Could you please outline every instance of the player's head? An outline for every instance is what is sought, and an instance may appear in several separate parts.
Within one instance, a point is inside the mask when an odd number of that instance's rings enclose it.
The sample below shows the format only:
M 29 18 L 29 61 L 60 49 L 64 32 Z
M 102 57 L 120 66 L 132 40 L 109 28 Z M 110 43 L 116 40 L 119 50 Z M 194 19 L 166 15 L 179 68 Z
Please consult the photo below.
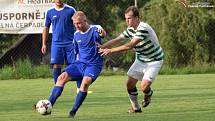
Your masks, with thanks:
M 55 5 L 59 7 L 63 6 L 63 0 L 54 0 L 52 1 L 56 4 Z
M 87 28 L 88 26 L 87 22 L 87 18 L 85 14 L 83 14 L 85 13 L 81 11 L 77 11 L 72 17 L 73 23 L 77 30 L 80 31 L 85 31 L 89 28 Z
M 139 22 L 139 13 L 138 8 L 134 6 L 131 6 L 127 8 L 125 12 L 125 16 L 126 22 L 129 28 L 130 27 L 134 27 L 138 26 Z

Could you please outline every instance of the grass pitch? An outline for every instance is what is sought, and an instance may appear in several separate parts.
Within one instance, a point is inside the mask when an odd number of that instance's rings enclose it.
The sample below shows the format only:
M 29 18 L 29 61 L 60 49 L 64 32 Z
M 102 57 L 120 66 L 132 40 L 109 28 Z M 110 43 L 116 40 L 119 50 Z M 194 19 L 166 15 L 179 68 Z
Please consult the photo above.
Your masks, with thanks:
M 215 115 L 215 74 L 197 74 L 193 75 L 159 75 L 153 84 L 154 94 L 152 98 L 152 102 L 147 108 L 143 109 L 143 113 L 135 114 L 128 114 L 127 110 L 130 106 L 125 85 L 127 77 L 125 76 L 100 76 L 89 89 L 94 93 L 89 94 L 74 119 L 67 118 L 68 113 L 72 107 L 76 94 L 76 83 L 72 82 L 67 84 L 61 96 L 56 103 L 52 111 L 52 115 L 47 116 L 43 116 L 32 110 L 32 105 L 38 101 L 38 100 L 47 98 L 51 92 L 53 84 L 52 79 L 42 79 L 8 80 L 0 80 L 0 121 L 72 121 L 70 120 L 79 121 L 214 121 Z M 142 101 L 143 94 L 139 91 L 139 101 Z

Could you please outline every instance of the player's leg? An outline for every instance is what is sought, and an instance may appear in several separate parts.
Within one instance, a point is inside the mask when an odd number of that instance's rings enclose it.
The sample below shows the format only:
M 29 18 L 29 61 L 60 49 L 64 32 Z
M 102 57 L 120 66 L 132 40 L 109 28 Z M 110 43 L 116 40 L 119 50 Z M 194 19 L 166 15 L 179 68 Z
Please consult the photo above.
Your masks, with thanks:
M 68 65 L 75 62 L 76 58 L 76 54 L 75 53 L 74 47 L 70 46 L 66 47 L 64 49 L 64 54 L 66 65 Z M 76 81 L 77 89 L 77 94 L 79 90 L 81 85 L 82 80 L 78 80 Z
M 62 47 L 59 47 L 52 45 L 51 50 L 51 63 L 53 66 L 53 71 L 54 85 L 57 81 L 58 77 L 61 73 L 61 65 L 64 64 L 63 50 Z
M 49 98 L 50 103 L 51 101 L 52 106 L 53 106 L 58 98 L 61 94 L 63 90 L 64 86 L 68 81 L 69 76 L 67 72 L 63 72 L 58 78 L 56 83 Z
M 141 89 L 145 95 L 144 94 L 144 98 L 142 104 L 143 107 L 147 107 L 150 104 L 152 95 L 153 94 L 153 90 L 151 89 L 151 85 L 155 79 L 155 78 L 157 75 L 162 65 L 163 61 L 156 61 L 154 62 L 150 62 L 145 65 L 147 65 L 145 70 L 144 75 L 141 82 Z
M 127 88 L 128 93 L 132 108 L 129 109 L 129 112 L 132 113 L 138 112 L 142 112 L 141 109 L 141 108 L 138 102 L 138 91 L 136 87 L 136 82 L 137 84 L 138 80 L 133 78 L 129 76 L 128 75 Z
M 152 82 L 149 80 L 142 80 L 141 83 L 141 89 L 145 95 L 144 94 L 144 98 L 142 104 L 143 107 L 147 107 L 150 103 L 151 101 L 151 97 L 153 93 L 153 91 L 150 86 L 151 86 Z
M 71 118 L 74 117 L 77 111 L 82 104 L 85 99 L 87 95 L 87 92 L 88 88 L 92 82 L 92 78 L 90 77 L 84 77 L 82 81 L 82 83 L 79 91 L 76 97 L 76 99 L 74 103 L 73 107 L 69 114 L 69 118 L 70 116 Z
M 76 97 L 76 99 L 72 109 L 69 114 L 69 117 L 74 117 L 77 111 L 82 104 L 85 99 L 86 98 L 89 86 L 94 82 L 99 75 L 102 69 L 102 64 L 101 66 L 95 65 L 97 66 L 87 66 L 87 67 L 84 71 L 83 69 L 84 75 L 81 85 L 80 89 Z
M 82 78 L 82 74 L 80 73 L 80 69 L 83 69 L 77 65 L 79 65 L 79 64 L 74 63 L 72 64 L 71 64 L 65 68 L 63 73 L 58 77 L 57 83 L 56 83 L 54 88 L 53 89 L 51 96 L 50 95 L 49 100 L 52 104 L 53 106 L 54 104 L 59 96 L 60 96 L 63 90 L 64 85 L 70 80 L 68 80 L 69 76 L 72 80 L 74 80 Z
M 80 80 L 76 81 L 77 88 L 76 92 L 78 93 L 80 89 L 82 81 L 83 80 Z
M 78 93 L 79 92 L 82 81 L 83 80 L 78 80 L 77 82 L 76 80 L 77 88 L 76 92 Z M 87 93 L 89 94 L 93 92 L 94 91 L 88 90 Z
M 61 65 L 59 64 L 53 64 L 53 72 L 54 84 L 56 84 L 58 76 L 61 74 Z
M 127 73 L 128 75 L 127 88 L 129 99 L 131 103 L 132 108 L 130 109 L 129 110 L 130 113 L 142 112 L 141 109 L 141 108 L 138 102 L 138 91 L 136 87 L 136 82 L 137 84 L 138 80 L 141 80 L 143 76 L 143 68 L 144 68 L 139 61 L 135 60 L 135 61 L 130 68 Z

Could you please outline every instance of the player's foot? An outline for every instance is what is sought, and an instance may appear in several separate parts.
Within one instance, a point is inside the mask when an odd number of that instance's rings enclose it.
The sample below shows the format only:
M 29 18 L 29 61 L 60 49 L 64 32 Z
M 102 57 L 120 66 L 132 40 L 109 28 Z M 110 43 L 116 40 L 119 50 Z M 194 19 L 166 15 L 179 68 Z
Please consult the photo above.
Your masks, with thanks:
M 128 113 L 141 113 L 142 112 L 141 108 L 136 110 L 132 109 L 134 108 L 129 108 L 128 111 Z
M 43 114 L 41 114 L 45 116 L 46 115 L 51 115 L 51 112 L 48 113 Z
M 151 94 L 149 95 L 145 95 L 143 101 L 142 100 L 142 105 L 144 108 L 148 106 L 150 104 L 152 95 L 153 95 L 153 90 L 151 90 Z
M 74 113 L 71 111 L 68 116 L 68 118 L 74 118 L 75 117 L 75 113 Z

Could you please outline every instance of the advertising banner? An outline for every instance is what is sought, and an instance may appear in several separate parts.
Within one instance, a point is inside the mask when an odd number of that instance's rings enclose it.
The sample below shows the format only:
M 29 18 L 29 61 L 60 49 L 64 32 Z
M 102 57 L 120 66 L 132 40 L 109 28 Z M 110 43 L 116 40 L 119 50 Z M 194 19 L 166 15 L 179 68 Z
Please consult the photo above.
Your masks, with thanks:
M 42 33 L 42 29 L 44 25 L 45 15 L 46 15 L 46 11 L 53 6 L 53 4 L 52 0 L 0 0 L 0 33 L 13 34 L 25 34 Z

